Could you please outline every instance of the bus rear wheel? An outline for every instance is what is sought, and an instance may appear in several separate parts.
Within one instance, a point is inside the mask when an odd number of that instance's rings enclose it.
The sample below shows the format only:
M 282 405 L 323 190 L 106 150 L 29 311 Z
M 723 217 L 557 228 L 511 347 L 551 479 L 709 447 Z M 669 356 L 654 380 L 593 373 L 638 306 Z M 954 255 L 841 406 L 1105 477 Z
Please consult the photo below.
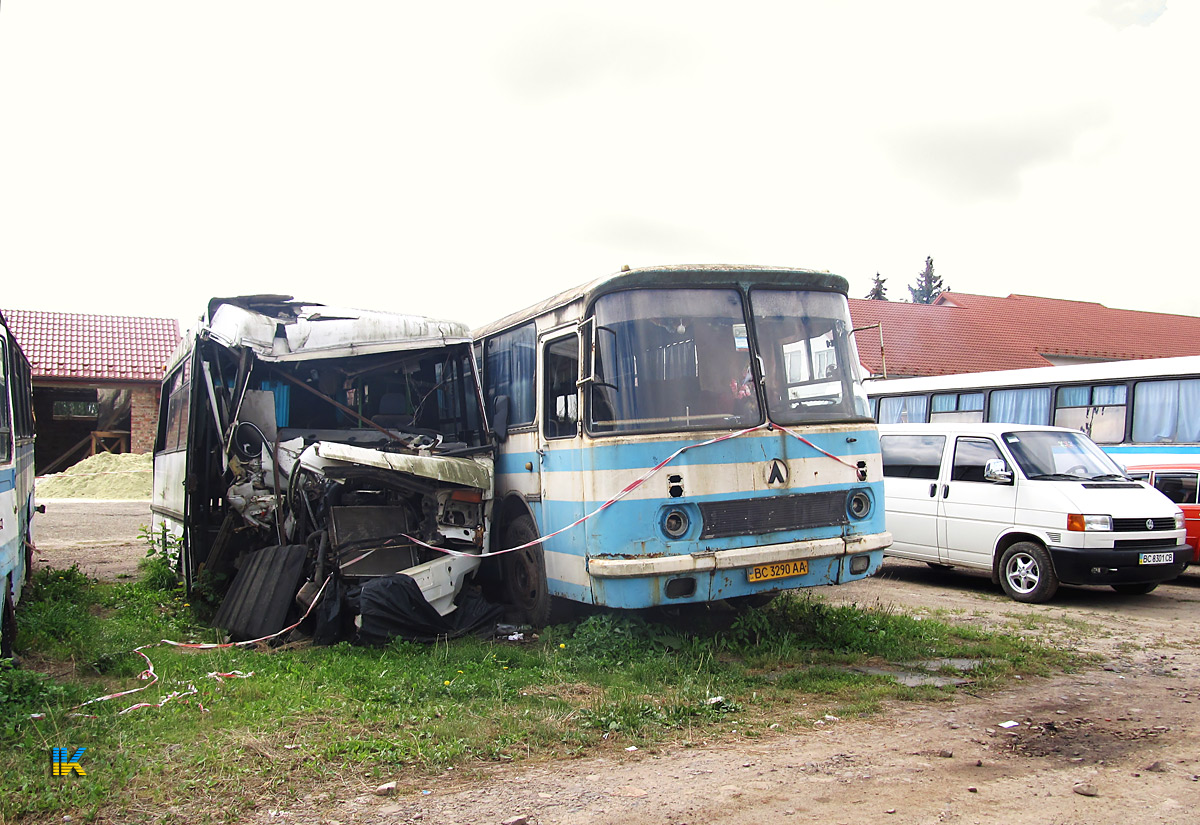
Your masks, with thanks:
M 543 550 L 539 545 L 504 554 L 501 560 L 503 600 L 519 621 L 538 627 L 546 625 L 550 618 L 552 601 L 549 591 Z M 504 532 L 504 548 L 519 546 L 538 539 L 538 532 L 531 518 L 526 515 L 509 522 Z
M 0 658 L 10 659 L 14 657 L 14 650 L 17 630 L 16 623 L 16 614 L 10 577 L 5 577 L 3 584 L 4 591 L 3 606 L 3 614 L 0 618 Z

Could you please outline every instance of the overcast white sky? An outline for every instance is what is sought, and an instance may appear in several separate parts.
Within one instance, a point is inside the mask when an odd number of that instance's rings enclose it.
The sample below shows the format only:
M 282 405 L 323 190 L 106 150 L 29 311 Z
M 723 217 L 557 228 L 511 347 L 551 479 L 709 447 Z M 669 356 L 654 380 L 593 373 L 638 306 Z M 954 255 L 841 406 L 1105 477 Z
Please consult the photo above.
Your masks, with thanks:
M 879 272 L 892 299 L 904 299 L 928 255 L 949 288 L 985 294 L 1019 293 L 1099 301 L 1108 306 L 1200 315 L 1196 244 L 1200 184 L 1200 3 L 1171 0 L 1007 0 L 1003 2 L 518 2 L 223 2 L 3 0 L 0 4 L 0 307 L 195 318 L 211 295 L 281 292 L 316 301 L 462 319 L 475 326 L 627 264 L 750 263 L 808 267 L 844 275 L 861 298 Z

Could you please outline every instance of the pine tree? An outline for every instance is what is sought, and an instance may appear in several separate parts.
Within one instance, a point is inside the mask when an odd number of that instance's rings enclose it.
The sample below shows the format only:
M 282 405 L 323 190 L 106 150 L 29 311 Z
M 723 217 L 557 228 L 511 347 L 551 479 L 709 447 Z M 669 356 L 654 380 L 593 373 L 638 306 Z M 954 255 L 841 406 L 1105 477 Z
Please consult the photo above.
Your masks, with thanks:
M 942 279 L 934 274 L 933 261 L 932 257 L 927 257 L 924 270 L 918 275 L 916 285 L 908 287 L 913 303 L 932 304 L 939 294 L 950 289 L 942 283 Z
M 887 301 L 885 284 L 886 280 L 881 277 L 878 271 L 874 277 L 871 289 L 865 298 L 869 300 L 878 300 Z

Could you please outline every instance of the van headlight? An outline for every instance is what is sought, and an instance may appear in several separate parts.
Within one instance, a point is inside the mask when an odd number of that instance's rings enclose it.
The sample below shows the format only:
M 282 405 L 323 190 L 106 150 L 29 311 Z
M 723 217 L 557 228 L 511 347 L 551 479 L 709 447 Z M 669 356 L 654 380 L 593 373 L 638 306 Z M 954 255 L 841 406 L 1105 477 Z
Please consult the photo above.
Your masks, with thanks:
M 1067 518 L 1067 529 L 1074 532 L 1095 531 L 1112 532 L 1112 517 L 1108 515 L 1069 514 Z
M 1185 518 L 1183 513 L 1181 510 L 1177 510 L 1174 515 L 1174 521 L 1175 529 L 1183 529 L 1185 525 Z

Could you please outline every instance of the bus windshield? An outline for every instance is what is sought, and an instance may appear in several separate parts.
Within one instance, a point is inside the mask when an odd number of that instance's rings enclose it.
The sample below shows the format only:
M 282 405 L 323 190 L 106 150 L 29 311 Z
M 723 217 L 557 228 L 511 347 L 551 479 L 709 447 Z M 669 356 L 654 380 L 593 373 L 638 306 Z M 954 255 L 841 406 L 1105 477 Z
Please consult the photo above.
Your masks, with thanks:
M 796 424 L 814 421 L 861 419 L 870 416 L 866 395 L 861 383 L 858 355 L 851 331 L 848 304 L 842 294 L 766 289 L 753 289 L 750 294 L 758 351 L 762 359 L 768 411 L 773 421 L 782 424 Z
M 595 302 L 596 360 L 589 407 L 590 432 L 659 432 L 731 426 L 751 426 L 763 420 L 756 392 L 741 295 L 734 289 L 638 289 L 604 295 Z

